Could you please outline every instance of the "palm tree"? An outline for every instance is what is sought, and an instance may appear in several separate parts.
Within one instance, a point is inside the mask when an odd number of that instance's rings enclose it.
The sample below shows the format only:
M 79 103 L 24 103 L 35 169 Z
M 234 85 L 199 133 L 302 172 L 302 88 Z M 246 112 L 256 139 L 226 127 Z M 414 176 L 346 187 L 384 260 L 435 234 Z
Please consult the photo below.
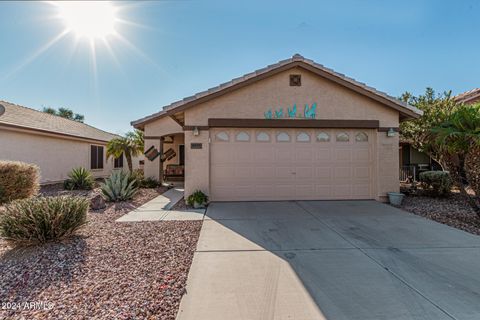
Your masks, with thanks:
M 143 133 L 137 131 L 135 132 L 129 132 L 123 137 L 114 138 L 108 142 L 106 151 L 107 159 L 111 156 L 118 158 L 124 155 L 127 161 L 128 168 L 131 173 L 133 170 L 132 158 L 139 155 L 143 152 L 144 147 Z
M 476 203 L 475 199 L 469 196 L 465 189 L 467 181 L 475 193 L 476 197 L 480 199 L 480 104 L 474 105 L 463 105 L 453 112 L 449 118 L 439 126 L 430 130 L 434 138 L 434 142 L 442 153 L 444 160 L 447 165 L 453 179 L 476 213 L 480 216 L 480 206 Z M 461 171 L 464 171 L 467 178 L 465 182 Z

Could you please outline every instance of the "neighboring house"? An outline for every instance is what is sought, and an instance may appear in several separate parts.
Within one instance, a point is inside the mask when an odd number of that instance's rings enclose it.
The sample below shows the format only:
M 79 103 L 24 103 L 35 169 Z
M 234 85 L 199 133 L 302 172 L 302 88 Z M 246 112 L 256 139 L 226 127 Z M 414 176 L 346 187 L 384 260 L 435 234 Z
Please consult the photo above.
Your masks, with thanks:
M 480 102 L 480 88 L 476 88 L 476 89 L 471 90 L 458 95 L 454 98 L 454 100 L 460 103 L 469 104 L 473 104 L 479 102 Z
M 373 199 L 385 201 L 387 192 L 398 191 L 399 142 L 398 131 L 400 121 L 421 116 L 421 111 L 385 94 L 305 58 L 299 55 L 295 56 L 238 78 L 164 107 L 162 111 L 132 122 L 132 126 L 145 131 L 145 145 L 147 157 L 153 158 L 156 148 L 162 155 L 168 148 L 176 151 L 178 161 L 181 150 L 176 148 L 184 144 L 185 184 L 185 195 L 189 194 L 198 189 L 208 194 L 213 201 L 285 200 L 308 199 Z M 153 161 L 145 160 L 145 175 L 161 179 L 166 166 L 157 156 Z M 166 145 L 164 141 L 173 139 L 172 144 Z
M 442 170 L 440 164 L 431 158 L 425 153 L 417 150 L 407 141 L 400 141 L 399 155 L 400 159 L 400 181 L 414 180 L 418 179 L 419 172 L 430 170 Z M 480 102 L 480 88 L 477 88 L 458 95 L 453 98 L 457 103 L 471 104 Z
M 75 167 L 84 167 L 92 171 L 94 177 L 106 177 L 112 169 L 127 168 L 126 160 L 122 158 L 106 160 L 106 145 L 109 140 L 118 136 L 85 124 L 0 100 L 0 160 L 11 160 L 37 164 L 40 168 L 42 184 L 61 182 L 67 178 L 67 174 Z M 135 169 L 139 167 L 139 159 L 134 160 Z

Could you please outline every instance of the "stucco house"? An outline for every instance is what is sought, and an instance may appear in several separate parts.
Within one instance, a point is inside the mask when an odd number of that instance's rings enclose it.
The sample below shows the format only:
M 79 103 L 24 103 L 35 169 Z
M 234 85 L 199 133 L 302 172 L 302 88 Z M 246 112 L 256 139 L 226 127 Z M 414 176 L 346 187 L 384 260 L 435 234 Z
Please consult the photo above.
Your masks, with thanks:
M 144 130 L 146 154 L 151 160 L 145 159 L 145 175 L 162 179 L 167 165 L 165 151 L 172 148 L 176 156 L 169 160 L 177 164 L 184 163 L 184 183 L 186 196 L 198 189 L 208 194 L 213 201 L 356 199 L 373 199 L 385 201 L 387 192 L 399 190 L 399 141 L 398 130 L 400 121 L 418 117 L 423 113 L 419 110 L 383 93 L 296 54 L 292 58 L 284 60 L 171 104 L 156 113 L 132 122 L 133 127 Z
M 128 169 L 124 158 L 106 160 L 106 145 L 109 140 L 118 136 L 79 122 L 74 121 L 4 101 L 0 101 L 0 160 L 11 160 L 37 164 L 40 169 L 41 176 L 40 180 L 42 184 L 63 182 L 73 167 L 84 167 L 92 171 L 93 175 L 98 178 L 108 176 L 113 169 Z M 134 159 L 134 169 L 139 167 L 139 159 Z

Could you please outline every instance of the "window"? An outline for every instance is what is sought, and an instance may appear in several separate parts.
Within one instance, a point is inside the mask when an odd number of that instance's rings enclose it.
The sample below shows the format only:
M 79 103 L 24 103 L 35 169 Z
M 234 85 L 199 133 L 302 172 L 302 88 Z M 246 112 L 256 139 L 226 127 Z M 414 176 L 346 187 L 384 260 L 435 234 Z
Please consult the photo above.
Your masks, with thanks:
M 268 133 L 261 131 L 263 132 L 258 132 L 256 136 L 256 140 L 259 142 L 268 142 L 270 141 L 270 137 Z
M 229 140 L 229 136 L 227 132 L 220 132 L 215 135 L 215 137 L 216 141 L 220 141 L 224 142 Z
M 277 142 L 288 142 L 290 141 L 290 137 L 288 133 L 284 132 L 278 132 L 276 138 L 277 136 Z
M 324 132 L 321 132 L 317 134 L 317 141 L 320 142 L 326 142 L 330 141 L 330 137 L 328 133 Z
M 341 132 L 336 135 L 336 141 L 339 142 L 348 142 L 349 140 L 349 135 L 345 132 Z
M 250 137 L 248 133 L 243 131 L 241 132 L 239 132 L 236 136 L 236 141 L 245 142 L 250 140 Z
M 115 170 L 117 168 L 123 168 L 123 158 L 124 158 L 123 154 L 119 157 L 114 159 L 114 166 Z
M 93 169 L 103 169 L 104 165 L 103 160 L 104 147 L 103 146 L 99 146 L 91 145 L 91 164 L 90 168 Z
M 299 142 L 310 142 L 310 135 L 305 132 L 301 132 L 297 134 L 296 141 Z
M 356 134 L 355 139 L 356 142 L 367 142 L 368 140 L 368 135 L 364 132 L 360 132 Z
M 301 75 L 297 74 L 291 74 L 290 77 L 290 86 L 301 86 Z

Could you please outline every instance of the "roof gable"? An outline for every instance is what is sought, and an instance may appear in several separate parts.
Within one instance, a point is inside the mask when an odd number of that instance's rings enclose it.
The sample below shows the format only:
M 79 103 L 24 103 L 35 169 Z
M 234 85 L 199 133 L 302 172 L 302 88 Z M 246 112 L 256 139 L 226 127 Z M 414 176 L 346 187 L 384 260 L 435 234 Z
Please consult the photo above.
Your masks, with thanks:
M 194 106 L 200 104 L 237 89 L 287 70 L 298 67 L 303 68 L 325 78 L 348 88 L 356 92 L 379 102 L 388 107 L 395 109 L 405 118 L 417 118 L 422 115 L 422 111 L 395 98 L 355 80 L 317 63 L 296 53 L 293 57 L 268 66 L 214 87 L 166 106 L 160 111 L 149 116 L 130 122 L 135 128 L 142 128 L 144 124 L 165 116 L 169 116 Z

